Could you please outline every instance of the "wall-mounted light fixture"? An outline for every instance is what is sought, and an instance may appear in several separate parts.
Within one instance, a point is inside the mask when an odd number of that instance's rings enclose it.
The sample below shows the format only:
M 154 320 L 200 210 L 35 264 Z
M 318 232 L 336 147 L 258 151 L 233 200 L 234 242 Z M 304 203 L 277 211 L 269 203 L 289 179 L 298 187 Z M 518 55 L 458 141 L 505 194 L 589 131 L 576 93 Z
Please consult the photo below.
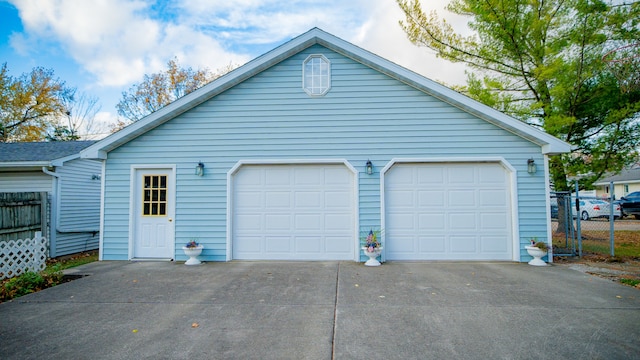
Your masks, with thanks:
M 527 172 L 532 175 L 536 173 L 537 169 L 534 159 L 531 158 L 527 160 Z
M 366 172 L 368 175 L 372 175 L 373 173 L 373 166 L 371 161 L 369 159 L 366 163 Z
M 101 175 L 97 174 L 93 174 L 91 178 L 91 180 L 101 180 Z
M 195 170 L 195 175 L 200 176 L 200 177 L 204 175 L 204 164 L 201 162 L 199 162 L 196 167 Z

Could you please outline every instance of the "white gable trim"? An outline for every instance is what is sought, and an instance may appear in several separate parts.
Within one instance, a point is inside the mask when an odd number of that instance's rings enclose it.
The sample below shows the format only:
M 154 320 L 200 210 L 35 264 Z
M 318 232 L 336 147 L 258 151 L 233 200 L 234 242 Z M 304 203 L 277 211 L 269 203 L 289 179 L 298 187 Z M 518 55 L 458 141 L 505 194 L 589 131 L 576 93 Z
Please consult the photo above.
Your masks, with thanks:
M 81 151 L 81 158 L 106 159 L 108 152 L 118 147 L 232 87 L 305 49 L 314 45 L 319 44 L 427 93 L 530 141 L 542 147 L 542 153 L 551 155 L 570 152 L 572 148 L 569 144 L 524 123 L 411 71 L 317 28 L 313 29 L 299 36 L 201 88 L 179 99 L 159 110 Z

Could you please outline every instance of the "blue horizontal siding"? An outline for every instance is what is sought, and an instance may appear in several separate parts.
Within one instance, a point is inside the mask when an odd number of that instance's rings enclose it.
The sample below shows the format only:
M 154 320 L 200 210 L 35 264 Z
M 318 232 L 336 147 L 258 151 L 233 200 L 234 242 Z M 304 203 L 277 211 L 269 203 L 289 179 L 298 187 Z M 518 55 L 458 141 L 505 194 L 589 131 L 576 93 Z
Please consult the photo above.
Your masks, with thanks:
M 180 248 L 190 237 L 197 236 L 205 246 L 202 258 L 209 261 L 224 260 L 226 255 L 227 173 L 238 161 L 245 159 L 346 159 L 362 173 L 368 158 L 374 163 L 375 175 L 359 174 L 359 220 L 362 229 L 380 226 L 380 186 L 379 171 L 393 158 L 461 157 L 465 158 L 502 156 L 517 169 L 520 213 L 520 230 L 522 234 L 536 233 L 539 238 L 546 238 L 545 214 L 544 195 L 543 157 L 538 146 L 392 78 L 320 46 L 314 46 L 247 80 L 109 153 L 106 170 L 104 257 L 126 259 L 128 245 L 130 170 L 131 164 L 171 164 L 176 166 L 176 259 L 184 259 Z M 324 97 L 308 97 L 301 87 L 301 63 L 309 54 L 322 53 L 332 62 L 332 89 Z M 526 161 L 533 156 L 540 169 L 534 177 L 526 173 Z M 198 178 L 193 173 L 197 162 L 205 163 L 205 176 Z M 520 237 L 523 244 L 529 239 Z

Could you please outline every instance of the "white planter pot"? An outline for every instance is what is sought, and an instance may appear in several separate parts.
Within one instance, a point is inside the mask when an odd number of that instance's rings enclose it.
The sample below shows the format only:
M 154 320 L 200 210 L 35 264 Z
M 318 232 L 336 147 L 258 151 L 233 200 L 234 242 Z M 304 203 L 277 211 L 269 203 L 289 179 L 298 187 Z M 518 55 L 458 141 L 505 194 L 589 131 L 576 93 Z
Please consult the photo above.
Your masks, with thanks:
M 547 264 L 541 258 L 547 255 L 547 251 L 544 251 L 534 246 L 525 246 L 525 248 L 530 256 L 534 257 L 535 258 L 528 262 L 529 265 L 538 266 L 546 266 Z
M 362 247 L 365 256 L 369 257 L 369 260 L 366 261 L 364 265 L 369 266 L 380 266 L 381 264 L 376 258 L 381 254 L 382 248 L 383 247 L 374 248 L 374 252 L 369 252 L 367 247 Z
M 201 254 L 201 253 L 203 249 L 203 245 L 199 245 L 196 247 L 189 248 L 187 247 L 182 247 L 183 251 L 184 251 L 185 255 L 189 256 L 189 258 L 185 263 L 185 265 L 198 265 L 202 263 L 196 258 Z

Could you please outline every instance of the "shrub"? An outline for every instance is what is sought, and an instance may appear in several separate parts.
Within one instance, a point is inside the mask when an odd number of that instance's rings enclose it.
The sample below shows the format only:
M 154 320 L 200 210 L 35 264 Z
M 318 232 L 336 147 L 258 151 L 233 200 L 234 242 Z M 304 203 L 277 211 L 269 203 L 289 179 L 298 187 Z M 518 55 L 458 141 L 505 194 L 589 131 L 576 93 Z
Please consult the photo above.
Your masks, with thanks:
M 27 272 L 17 277 L 10 279 L 2 284 L 0 288 L 0 302 L 9 300 L 54 286 L 62 282 L 63 276 L 62 272 L 55 266 L 40 272 Z

